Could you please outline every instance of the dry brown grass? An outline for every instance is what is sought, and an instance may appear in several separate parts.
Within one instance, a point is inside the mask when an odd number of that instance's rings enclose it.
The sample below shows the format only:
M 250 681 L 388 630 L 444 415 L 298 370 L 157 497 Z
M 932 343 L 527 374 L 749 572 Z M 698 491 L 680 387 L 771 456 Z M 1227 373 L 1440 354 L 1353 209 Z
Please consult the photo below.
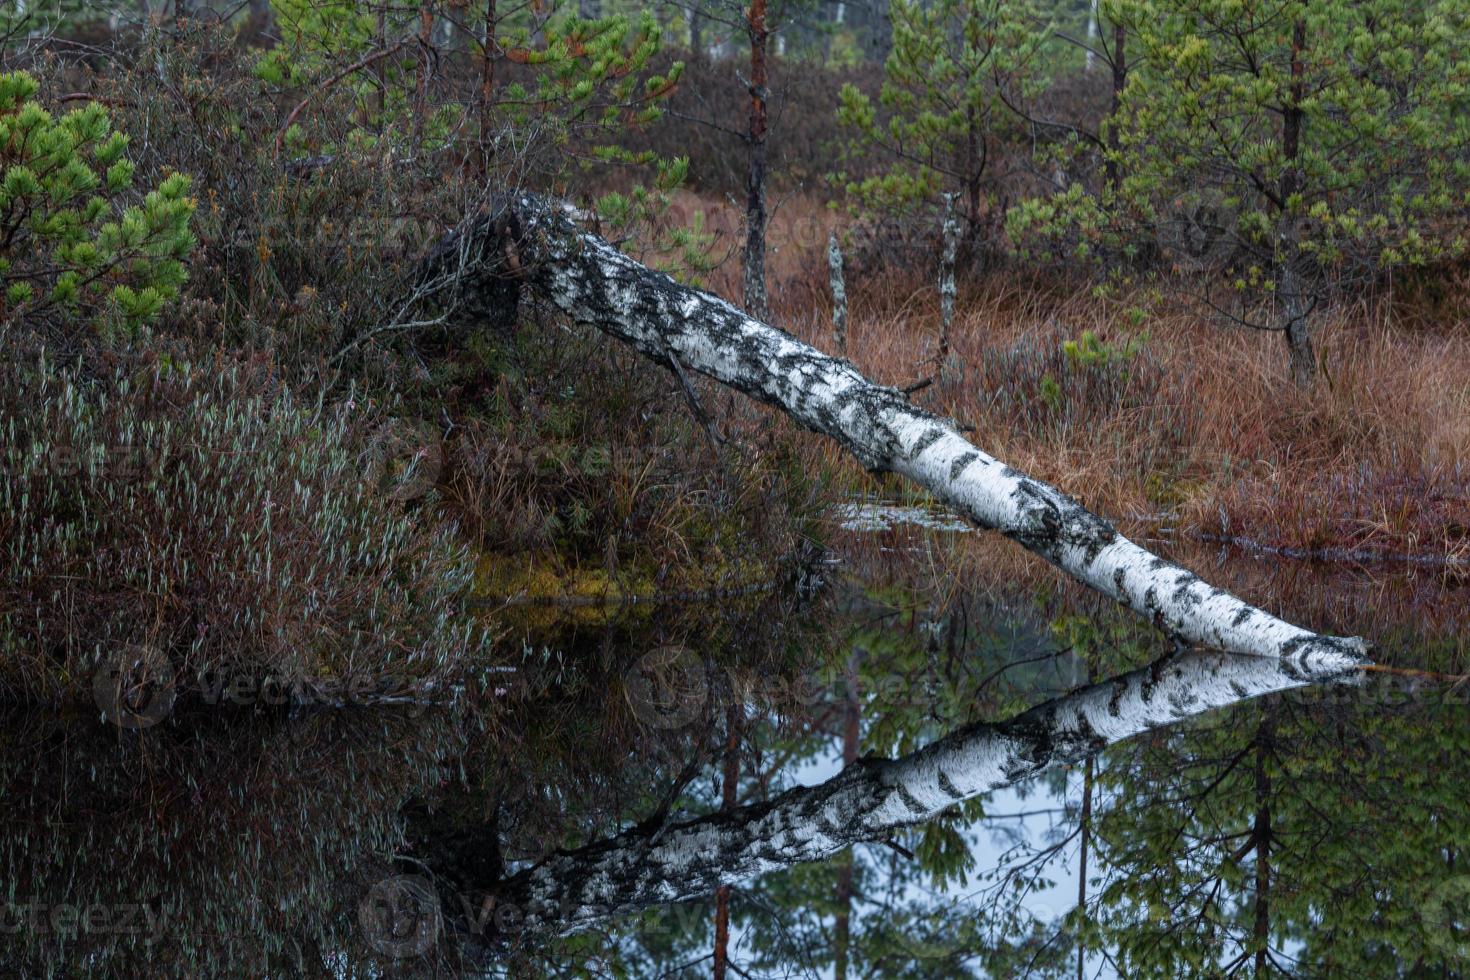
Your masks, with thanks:
M 1157 290 L 1098 298 L 1087 281 L 1059 282 L 1055 276 L 1011 266 L 962 284 L 951 343 L 966 366 L 962 380 L 932 386 L 915 395 L 917 403 L 974 427 L 974 441 L 999 458 L 1057 485 L 1133 528 L 1166 526 L 1184 534 L 1244 536 L 1270 546 L 1308 549 L 1353 548 L 1470 559 L 1470 328 L 1462 311 L 1379 294 L 1322 314 L 1316 330 L 1326 378 L 1308 390 L 1291 384 L 1280 337 L 1221 323 Z M 849 358 L 878 382 L 903 385 L 932 374 L 939 317 L 938 292 L 925 271 L 872 269 L 849 273 Z M 832 347 L 825 253 L 826 231 L 840 219 L 813 198 L 793 198 L 777 209 L 769 267 L 775 318 L 781 326 L 826 350 Z M 1088 330 L 1115 348 L 1146 335 L 1138 355 L 1106 370 L 1069 362 L 1058 346 Z M 810 465 L 829 470 L 849 489 L 898 495 L 907 489 L 877 484 L 827 440 L 808 442 Z M 738 257 L 710 276 L 712 288 L 738 302 Z M 729 208 L 718 206 L 728 242 L 740 234 Z

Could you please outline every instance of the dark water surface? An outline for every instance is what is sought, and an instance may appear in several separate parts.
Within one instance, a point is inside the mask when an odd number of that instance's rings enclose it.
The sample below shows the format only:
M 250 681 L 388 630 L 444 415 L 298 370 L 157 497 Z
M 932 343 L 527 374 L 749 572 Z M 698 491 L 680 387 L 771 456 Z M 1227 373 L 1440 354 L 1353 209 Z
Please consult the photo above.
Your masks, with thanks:
M 780 596 L 713 609 L 646 610 L 618 619 L 526 624 L 505 658 L 453 707 L 277 708 L 261 697 L 181 698 L 157 720 L 123 730 L 89 710 L 11 712 L 0 730 L 0 846 L 5 868 L 0 964 L 4 976 L 711 976 L 719 901 L 707 894 L 607 913 L 569 937 L 522 928 L 496 885 L 559 849 L 574 852 L 640 825 L 646 834 L 725 807 L 725 775 L 734 774 L 736 808 L 834 777 L 853 756 L 901 757 L 969 724 L 999 720 L 1168 654 L 1168 643 L 1132 621 L 1049 588 L 935 593 L 887 572 L 857 574 L 849 562 L 819 598 Z M 1465 976 L 1470 966 L 1470 686 L 1420 674 L 1373 673 L 1350 684 L 1313 685 L 1245 701 L 1108 747 L 1093 757 L 959 804 L 938 818 L 823 860 L 776 868 L 728 891 L 730 977 L 1213 976 Z M 1457 588 L 1441 590 L 1432 637 L 1386 615 L 1396 665 L 1443 674 L 1462 670 Z M 1383 572 L 1368 591 L 1404 588 Z M 1347 607 L 1371 618 L 1368 598 Z

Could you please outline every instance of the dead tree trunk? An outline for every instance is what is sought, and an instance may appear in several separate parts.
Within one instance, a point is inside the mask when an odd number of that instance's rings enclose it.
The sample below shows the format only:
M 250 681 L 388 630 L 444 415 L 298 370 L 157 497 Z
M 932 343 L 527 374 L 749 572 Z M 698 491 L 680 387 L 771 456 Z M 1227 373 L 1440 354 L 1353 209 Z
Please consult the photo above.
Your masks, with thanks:
M 769 317 L 765 267 L 766 253 L 766 154 L 768 77 L 767 54 L 769 35 L 766 18 L 768 0 L 752 0 L 747 13 L 747 29 L 751 51 L 749 88 L 750 104 L 748 131 L 748 162 L 746 236 L 744 255 L 744 304 L 756 317 Z
M 740 763 L 740 707 L 733 699 L 727 709 L 726 721 L 727 735 L 722 783 L 722 812 L 731 812 L 736 808 Z M 729 884 L 719 886 L 716 892 L 716 916 L 712 976 L 713 980 L 725 980 L 729 959 L 729 907 L 731 891 Z
M 1010 468 L 965 440 L 952 423 L 913 406 L 903 392 L 869 382 L 851 363 L 828 355 L 744 313 L 727 302 L 642 266 L 602 239 L 580 230 L 564 208 L 531 195 L 517 195 L 496 214 L 483 217 L 441 243 L 426 260 L 425 277 L 463 282 L 465 307 L 478 304 L 482 316 L 515 317 L 514 305 L 485 298 L 503 295 L 516 277 L 567 316 L 624 341 L 675 372 L 696 371 L 786 413 L 803 427 L 833 437 L 872 472 L 893 472 L 908 477 L 981 528 L 997 530 L 1085 584 L 1130 608 L 1178 639 L 1219 650 L 1297 661 L 1335 657 L 1344 666 L 1358 663 L 1369 649 L 1363 640 L 1330 637 L 1297 627 L 1245 602 L 1131 542 L 1106 521 L 1055 488 Z
M 1339 676 L 1345 663 L 1338 651 L 1320 647 L 1293 661 L 1214 654 L 1184 654 L 1048 702 L 1005 722 L 967 727 L 896 761 L 865 756 L 822 785 L 795 788 L 773 799 L 647 832 L 642 829 L 552 857 L 507 879 L 495 889 L 496 923 L 510 923 L 526 933 L 573 933 L 653 905 L 683 901 L 750 877 L 829 857 L 854 844 L 881 840 L 898 828 L 931 819 L 959 801 L 1031 778 L 1054 766 L 1072 764 L 1116 741 L 1252 698 Z
M 833 303 L 833 323 L 834 343 L 839 356 L 846 356 L 847 306 L 843 257 L 835 232 L 829 234 L 828 257 L 830 280 L 830 287 Z
M 851 951 L 851 927 L 855 855 L 849 849 L 838 869 L 835 891 L 837 908 L 834 926 L 834 980 L 847 980 Z M 861 705 L 858 670 L 860 655 L 855 651 L 848 660 L 843 717 L 843 758 L 844 768 L 853 765 L 859 757 L 861 716 Z
M 959 228 L 954 210 L 955 199 L 953 194 L 944 194 L 945 205 L 942 228 L 942 250 L 939 283 L 941 314 L 937 360 L 940 374 L 946 369 L 949 354 L 949 345 L 956 295 L 955 269 L 957 256 Z

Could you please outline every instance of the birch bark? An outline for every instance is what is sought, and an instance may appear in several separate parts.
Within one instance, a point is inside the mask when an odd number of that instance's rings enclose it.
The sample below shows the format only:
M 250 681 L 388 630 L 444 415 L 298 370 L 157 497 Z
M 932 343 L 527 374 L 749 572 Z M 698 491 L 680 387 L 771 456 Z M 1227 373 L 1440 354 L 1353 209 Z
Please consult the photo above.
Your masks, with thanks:
M 1108 522 L 1054 487 L 1016 471 L 967 441 L 952 423 L 912 405 L 903 392 L 870 382 L 850 362 L 828 355 L 710 295 L 643 266 L 597 236 L 582 231 L 563 208 L 531 195 L 516 195 L 497 213 L 480 219 L 442 243 L 428 259 L 427 276 L 498 260 L 506 267 L 500 277 L 521 276 L 534 293 L 573 319 L 629 343 L 654 361 L 679 370 L 694 370 L 788 414 L 800 425 L 836 439 L 872 472 L 894 472 L 913 480 L 976 525 L 1002 533 L 1080 581 L 1137 612 L 1180 641 L 1223 651 L 1299 661 L 1336 658 L 1343 666 L 1357 665 L 1369 650 L 1363 639 L 1325 636 L 1294 625 L 1240 599 L 1126 539 Z M 478 288 L 492 290 L 496 285 L 480 274 Z
M 833 303 L 833 329 L 834 343 L 839 355 L 846 356 L 847 306 L 843 256 L 835 232 L 829 234 L 828 250 L 829 282 Z
M 683 901 L 754 876 L 829 857 L 854 844 L 882 840 L 894 829 L 931 819 L 959 801 L 1036 776 L 1051 767 L 1075 763 L 1120 740 L 1253 698 L 1339 677 L 1344 664 L 1334 652 L 1317 650 L 1293 661 L 1212 653 L 1183 654 L 1047 702 L 1007 721 L 966 727 L 912 754 L 893 760 L 864 757 L 821 785 L 795 788 L 773 799 L 647 832 L 630 832 L 578 850 L 558 854 L 505 880 L 496 890 L 497 922 L 514 921 L 517 931 L 570 934 L 653 905 Z

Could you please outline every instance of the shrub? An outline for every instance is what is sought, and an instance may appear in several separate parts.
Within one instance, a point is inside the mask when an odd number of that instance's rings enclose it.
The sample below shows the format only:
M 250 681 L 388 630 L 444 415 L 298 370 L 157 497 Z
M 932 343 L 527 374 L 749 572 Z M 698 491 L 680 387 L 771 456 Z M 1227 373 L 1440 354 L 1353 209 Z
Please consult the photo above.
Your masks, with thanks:
M 419 685 L 440 682 L 460 659 L 479 650 L 480 634 L 456 616 L 472 578 L 469 563 L 444 532 L 419 529 L 390 497 L 368 489 L 351 452 L 347 421 L 299 406 L 243 367 L 229 366 L 207 373 L 163 361 L 140 373 L 108 379 L 105 392 L 84 387 L 75 375 L 48 365 L 8 361 L 0 385 L 0 501 L 0 683 L 33 698 L 64 698 L 85 688 L 97 668 L 128 646 L 161 651 L 180 680 L 229 675 L 271 679 L 283 684 L 375 676 Z
M 964 223 L 966 243 L 974 245 L 986 220 L 986 194 L 996 186 L 989 164 L 997 155 L 998 145 L 1012 134 L 1006 131 L 1013 118 L 1003 99 L 1003 88 L 1021 85 L 1033 72 L 1049 31 L 1026 5 L 988 0 L 942 0 L 935 4 L 893 0 L 889 7 L 893 23 L 893 50 L 887 60 L 878 105 L 854 85 L 844 86 L 838 118 L 862 143 L 887 151 L 894 164 L 883 173 L 845 182 L 847 190 L 868 206 L 883 210 L 939 212 L 941 194 L 955 194 Z
M 19 72 L 0 75 L 0 266 L 5 321 L 102 328 L 133 328 L 156 315 L 187 277 L 183 261 L 195 242 L 188 228 L 194 205 L 187 195 L 189 180 L 179 173 L 168 176 L 138 204 L 123 205 L 134 184 L 134 165 L 124 157 L 129 139 L 113 129 L 106 109 L 94 102 L 57 118 L 33 101 L 39 86 L 29 74 Z
M 1100 447 L 1109 439 L 1141 472 L 1150 473 L 1177 466 L 1198 410 L 1170 390 L 1164 365 L 1147 350 L 1145 339 L 1138 335 L 1117 343 L 1105 341 L 1087 329 L 1074 341 L 1057 330 L 1037 337 L 1026 337 L 1009 347 L 984 349 L 980 361 L 976 389 L 990 393 L 984 402 L 984 416 L 1000 428 L 1064 440 L 1078 433 Z

